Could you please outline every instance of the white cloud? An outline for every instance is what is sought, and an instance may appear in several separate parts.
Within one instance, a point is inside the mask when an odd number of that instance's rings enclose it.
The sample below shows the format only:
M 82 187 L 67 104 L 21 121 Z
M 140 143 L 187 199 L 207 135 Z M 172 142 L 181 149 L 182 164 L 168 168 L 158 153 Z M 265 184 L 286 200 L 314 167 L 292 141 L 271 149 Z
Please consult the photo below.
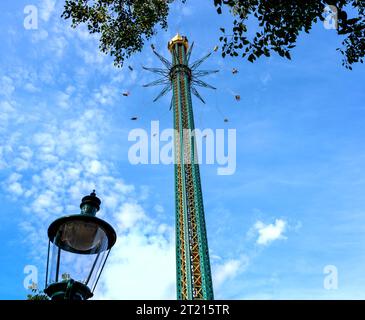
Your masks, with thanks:
M 25 90 L 32 93 L 39 92 L 40 90 L 39 88 L 35 87 L 33 83 L 26 83 L 24 87 Z
M 4 159 L 4 153 L 3 148 L 4 150 L 3 146 L 0 146 L 0 170 L 4 169 L 6 166 L 6 161 Z
M 89 172 L 96 175 L 101 173 L 103 170 L 103 166 L 100 161 L 96 160 L 91 160 L 87 165 L 86 163 L 86 167 Z
M 272 80 L 271 74 L 266 72 L 267 73 L 265 73 L 260 76 L 260 80 L 263 85 L 265 85 Z
M 13 119 L 15 110 L 14 106 L 8 101 L 0 101 L 0 132 L 5 130 L 7 127 L 11 119 L 12 120 Z
M 287 238 L 283 235 L 284 231 L 285 233 L 287 222 L 281 219 L 276 219 L 274 224 L 265 224 L 261 221 L 257 221 L 254 226 L 254 229 L 258 232 L 259 236 L 256 242 L 257 244 L 262 245 L 266 245 L 276 240 L 281 239 L 285 239 Z
M 56 57 L 60 58 L 62 57 L 67 46 L 67 42 L 65 38 L 62 36 L 55 36 L 49 39 L 47 47 L 54 53 Z
M 23 159 L 28 160 L 33 156 L 33 152 L 29 147 L 25 146 L 21 146 L 20 148 L 19 146 L 19 154 Z
M 150 195 L 150 190 L 149 186 L 143 185 L 142 185 L 138 188 L 140 189 L 139 196 L 139 200 L 143 201 L 147 199 Z
M 0 109 L 2 113 L 0 114 L 4 117 L 10 113 L 15 111 L 15 110 L 11 103 L 7 101 L 2 101 L 0 104 L 1 108 Z
M 102 105 L 109 105 L 113 104 L 114 100 L 117 96 L 117 90 L 114 88 L 116 87 L 103 85 L 96 91 L 95 90 L 94 97 L 96 102 Z
M 128 79 L 126 83 L 127 85 L 131 85 L 135 83 L 138 77 L 138 74 L 136 70 L 134 70 L 128 75 Z
M 33 30 L 32 33 L 32 42 L 37 43 L 48 38 L 48 33 L 47 31 L 42 29 L 37 29 L 39 30 Z
M 14 92 L 15 88 L 12 78 L 11 78 L 7 76 L 2 76 L 0 79 L 0 95 L 2 95 L 6 97 L 10 97 L 13 92 Z
M 164 211 L 164 209 L 162 205 L 158 204 L 154 206 L 154 210 L 158 213 L 163 213 Z
M 119 229 L 123 230 L 132 228 L 139 222 L 146 219 L 146 217 L 144 213 L 144 211 L 140 205 L 133 203 L 124 203 L 116 214 L 116 221 L 117 219 Z
M 135 189 L 131 186 L 126 185 L 120 178 L 111 176 L 108 161 L 99 159 L 100 147 L 101 143 L 97 133 L 102 132 L 105 124 L 103 113 L 97 110 L 90 109 L 72 119 L 59 120 L 53 117 L 52 121 L 48 121 L 45 113 L 44 118 L 44 125 L 36 126 L 33 134 L 26 132 L 22 138 L 8 141 L 12 148 L 12 161 L 9 161 L 9 169 L 14 171 L 2 186 L 12 198 L 24 195 L 27 200 L 24 210 L 33 214 L 26 218 L 34 226 L 33 233 L 26 234 L 32 241 L 37 239 L 37 230 L 46 228 L 45 223 L 49 223 L 56 217 L 65 214 L 67 210 L 72 209 L 76 212 L 81 197 L 91 192 L 93 188 L 112 203 L 115 209 L 121 208 L 126 195 Z M 8 148 L 1 145 L 0 160 L 1 166 L 6 165 L 3 160 Z M 107 215 L 111 207 L 106 203 L 102 214 Z M 39 245 L 35 241 L 34 253 L 36 256 Z M 92 119 L 94 125 L 91 129 L 87 122 Z M 9 110 L 16 110 L 7 105 Z M 23 131 L 19 131 L 20 137 Z
M 90 34 L 89 30 L 88 30 L 86 25 L 79 25 L 76 29 L 72 29 L 71 32 L 76 34 L 80 40 L 87 41 L 92 41 L 97 42 L 98 40 L 98 35 L 96 34 Z
M 7 189 L 11 196 L 14 197 L 20 196 L 23 194 L 24 190 L 20 182 L 18 182 L 22 179 L 22 175 L 18 173 L 12 173 L 8 178 L 3 185 L 6 186 Z
M 16 182 L 11 183 L 8 187 L 8 189 L 9 191 L 17 196 L 18 196 L 22 195 L 23 191 L 23 189 L 20 183 Z
M 38 133 L 34 135 L 33 139 L 34 139 L 35 146 L 37 147 L 39 152 L 37 153 L 38 157 L 40 157 L 44 159 L 45 158 L 41 156 L 48 155 L 53 155 L 52 153 L 54 152 L 56 144 L 57 143 L 54 137 L 51 133 L 41 132 L 43 133 Z
M 12 153 L 13 151 L 13 150 L 10 144 L 6 144 L 8 145 L 0 145 L 0 169 L 3 169 L 8 167 L 8 161 L 7 159 L 8 155 Z M 1 134 L 1 130 L 0 131 Z M 1 129 L 1 126 L 0 128 Z
M 106 55 L 99 50 L 97 45 L 85 50 L 85 47 L 77 47 L 77 51 L 78 55 L 82 57 L 83 61 L 87 64 L 90 64 L 94 66 L 96 65 L 100 65 L 104 63 L 106 59 Z M 103 67 L 105 67 L 104 64 Z
M 240 273 L 246 270 L 246 269 L 248 265 L 249 261 L 248 257 L 244 256 L 243 256 L 238 259 L 231 259 L 222 263 L 218 264 L 213 264 L 213 280 L 214 288 L 218 288 L 222 286 L 224 282 L 235 277 Z
M 66 93 L 70 95 L 74 92 L 75 92 L 76 88 L 74 86 L 70 85 L 68 87 L 67 85 L 66 92 Z
M 193 14 L 193 10 L 192 7 L 188 6 L 189 5 L 184 5 L 182 9 L 182 11 L 181 11 L 184 16 L 191 16 Z
M 17 171 L 21 171 L 25 170 L 29 168 L 29 161 L 26 160 L 19 157 L 13 160 L 13 164 Z
M 36 199 L 33 202 L 31 206 L 33 212 L 35 212 L 42 218 L 48 218 L 49 214 L 49 209 L 52 208 L 56 210 L 59 208 L 54 208 L 54 204 L 58 202 L 56 198 L 56 194 L 53 192 L 49 190 L 45 190 L 45 191 L 38 195 Z
M 8 182 L 11 182 L 9 183 L 19 181 L 22 177 L 22 175 L 18 173 L 14 172 L 16 173 L 12 173 L 8 178 Z
M 40 16 L 43 21 L 48 22 L 54 10 L 55 10 L 56 0 L 43 0 L 41 1 L 40 10 Z
M 55 67 L 52 63 L 46 62 L 40 66 L 39 78 L 43 83 L 48 84 L 52 84 L 54 83 L 56 78 L 55 73 Z
M 128 233 L 122 233 L 118 234 L 118 240 L 107 263 L 108 265 L 104 271 L 97 289 L 96 299 L 176 299 L 175 272 L 175 250 L 173 229 L 168 226 L 161 224 L 160 225 L 147 217 L 144 221 L 135 222 L 133 228 L 130 228 Z M 127 210 L 131 210 L 128 215 L 132 216 L 137 210 L 137 214 L 146 217 L 145 212 L 141 211 L 141 208 L 130 206 Z
M 64 109 L 68 109 L 70 107 L 70 103 L 69 98 L 70 100 L 70 95 L 63 92 L 59 91 L 56 96 L 57 104 L 58 106 Z

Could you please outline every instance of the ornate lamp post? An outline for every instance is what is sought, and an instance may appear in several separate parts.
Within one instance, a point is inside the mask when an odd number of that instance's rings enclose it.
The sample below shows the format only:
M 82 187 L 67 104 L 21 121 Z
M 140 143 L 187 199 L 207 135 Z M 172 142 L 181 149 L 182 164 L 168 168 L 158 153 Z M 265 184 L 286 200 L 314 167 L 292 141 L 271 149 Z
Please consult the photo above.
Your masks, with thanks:
M 50 224 L 48 231 L 49 240 L 46 277 L 46 289 L 43 291 L 53 300 L 67 299 L 72 300 L 85 300 L 91 298 L 109 254 L 112 247 L 116 241 L 116 232 L 107 222 L 95 216 L 100 207 L 101 201 L 97 198 L 94 190 L 90 195 L 84 197 L 80 205 L 81 213 L 79 214 L 61 217 Z

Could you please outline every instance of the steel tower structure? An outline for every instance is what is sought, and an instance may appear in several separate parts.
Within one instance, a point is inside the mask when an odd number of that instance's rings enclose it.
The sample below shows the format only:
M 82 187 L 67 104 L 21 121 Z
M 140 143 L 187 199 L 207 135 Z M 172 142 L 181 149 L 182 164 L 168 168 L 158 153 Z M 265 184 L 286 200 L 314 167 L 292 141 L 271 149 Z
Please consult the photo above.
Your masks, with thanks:
M 217 70 L 207 71 L 209 70 L 197 71 L 198 66 L 212 54 L 210 53 L 189 66 L 189 61 L 193 46 L 189 47 L 187 38 L 178 34 L 168 42 L 168 48 L 172 56 L 172 63 L 156 52 L 152 46 L 153 51 L 165 65 L 166 69 L 150 68 L 145 69 L 159 74 L 164 77 L 144 86 L 164 84 L 165 86 L 154 102 L 172 89 L 173 92 L 170 109 L 173 108 L 173 120 L 175 132 L 174 140 L 175 168 L 175 197 L 176 219 L 176 263 L 177 285 L 177 299 L 182 300 L 188 299 L 192 300 L 199 299 L 210 300 L 214 299 L 205 220 L 199 168 L 196 151 L 196 144 L 194 132 L 194 121 L 191 92 L 195 95 L 204 103 L 195 86 L 201 86 L 216 89 L 199 79 L 200 77 L 217 72 Z

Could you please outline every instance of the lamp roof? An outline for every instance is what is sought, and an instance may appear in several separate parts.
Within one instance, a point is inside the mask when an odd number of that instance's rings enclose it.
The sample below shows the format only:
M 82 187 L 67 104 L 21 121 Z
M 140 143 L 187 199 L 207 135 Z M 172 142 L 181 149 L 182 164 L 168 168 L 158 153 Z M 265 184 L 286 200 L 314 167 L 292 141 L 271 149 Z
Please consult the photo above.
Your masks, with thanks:
M 110 224 L 103 220 L 94 216 L 84 215 L 77 214 L 77 215 L 64 216 L 56 220 L 51 223 L 48 229 L 48 236 L 50 241 L 54 243 L 57 237 L 58 233 L 62 228 L 65 224 L 74 222 L 79 223 L 79 222 L 95 224 L 103 230 L 108 239 L 107 250 L 111 249 L 115 243 L 117 238 L 116 232 Z M 87 251 L 81 252 L 73 251 L 77 253 L 88 254 L 91 253 Z M 74 252 L 69 250 L 67 251 Z

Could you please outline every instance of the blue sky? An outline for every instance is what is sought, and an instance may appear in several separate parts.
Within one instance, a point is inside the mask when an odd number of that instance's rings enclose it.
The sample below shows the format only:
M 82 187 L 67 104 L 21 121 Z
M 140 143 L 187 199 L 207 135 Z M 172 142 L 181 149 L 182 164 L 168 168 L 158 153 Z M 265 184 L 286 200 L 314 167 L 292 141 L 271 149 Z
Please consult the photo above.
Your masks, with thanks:
M 118 240 L 97 288 L 96 297 L 102 299 L 175 299 L 174 208 L 173 167 L 164 165 L 131 165 L 128 160 L 128 133 L 135 128 L 149 129 L 152 120 L 159 120 L 161 129 L 172 127 L 172 114 L 168 111 L 170 95 L 152 104 L 159 88 L 145 89 L 141 85 L 155 79 L 154 75 L 142 70 L 141 65 L 161 66 L 148 45 L 152 42 L 158 51 L 168 58 L 167 41 L 179 31 L 195 43 L 193 59 L 201 57 L 218 44 L 219 26 L 229 26 L 229 16 L 217 16 L 212 4 L 201 1 L 188 1 L 187 5 L 174 4 L 169 20 L 169 29 L 160 33 L 127 62 L 134 70 L 114 68 L 111 59 L 98 52 L 98 41 L 83 28 L 71 30 L 68 23 L 59 18 L 64 1 L 42 0 L 32 2 L 39 10 L 38 30 L 25 30 L 23 8 L 31 2 L 1 2 L 0 103 L 0 238 L 3 243 L 0 256 L 0 299 L 24 299 L 27 293 L 23 285 L 25 265 L 38 267 L 40 288 L 44 283 L 47 243 L 46 231 L 50 222 L 64 214 L 77 213 L 81 197 L 95 188 L 103 203 L 99 216 L 107 220 L 118 230 Z M 341 55 L 335 50 L 342 42 L 335 32 L 317 24 L 309 35 L 301 35 L 290 62 L 276 56 L 261 59 L 253 64 L 238 58 L 221 58 L 218 52 L 202 65 L 202 69 L 220 69 L 220 73 L 205 80 L 217 87 L 216 91 L 201 89 L 206 105 L 194 99 L 196 126 L 202 128 L 237 129 L 237 170 L 230 176 L 217 176 L 217 165 L 201 165 L 201 174 L 216 299 L 303 299 L 364 298 L 365 232 L 365 162 L 363 121 L 365 114 L 364 67 L 356 64 L 352 72 L 341 67 Z M 323 268 L 333 264 L 338 270 L 338 289 L 325 290 Z M 240 72 L 233 76 L 231 68 L 237 68 Z M 124 98 L 123 91 L 130 91 L 130 96 Z M 138 116 L 138 121 L 130 121 L 131 116 Z M 240 101 L 235 100 L 236 93 L 242 97 Z

